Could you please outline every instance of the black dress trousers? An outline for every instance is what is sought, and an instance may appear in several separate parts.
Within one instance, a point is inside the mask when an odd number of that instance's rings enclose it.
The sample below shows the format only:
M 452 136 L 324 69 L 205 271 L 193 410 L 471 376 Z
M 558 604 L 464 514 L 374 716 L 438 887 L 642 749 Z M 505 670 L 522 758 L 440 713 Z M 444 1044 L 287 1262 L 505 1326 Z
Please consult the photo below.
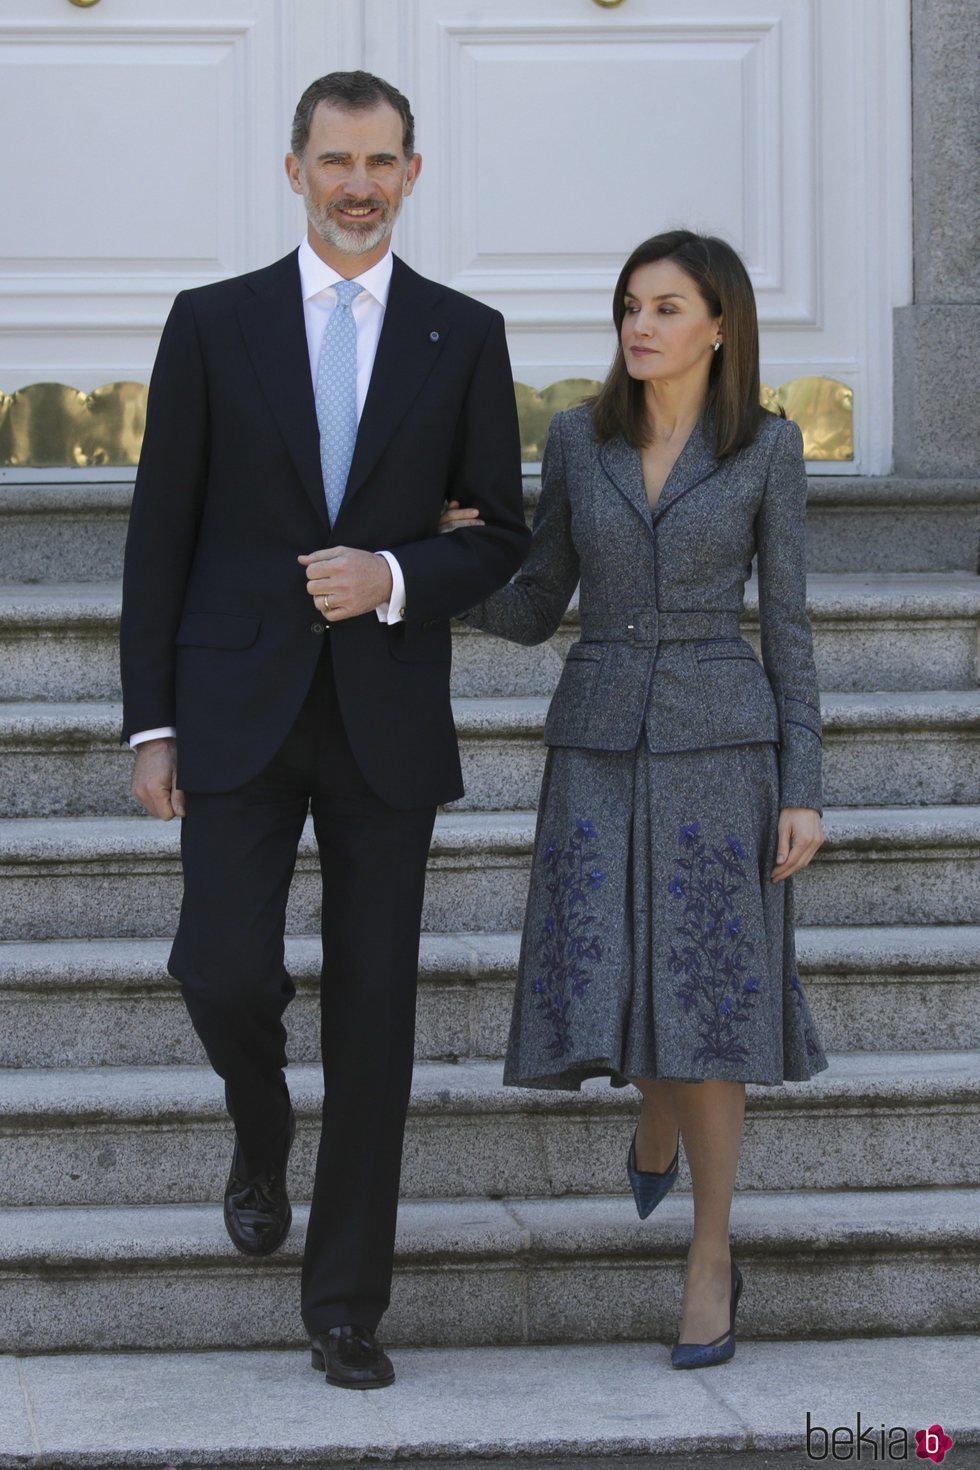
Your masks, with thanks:
M 404 1123 L 412 1078 L 419 937 L 426 864 L 436 809 L 402 811 L 387 806 L 366 785 L 346 736 L 334 686 L 328 635 L 308 698 L 289 736 L 268 766 L 245 786 L 222 794 L 188 792 L 181 837 L 185 896 L 168 968 L 179 982 L 196 1031 L 225 1087 L 227 1105 L 249 1168 L 257 1171 L 281 1156 L 288 1113 L 284 1012 L 295 991 L 283 961 L 286 902 L 304 822 L 311 808 L 323 881 L 322 919 L 321 1038 L 324 1080 L 322 1129 L 304 1261 L 302 1311 L 310 1333 L 353 1321 L 374 1330 L 389 1302 Z

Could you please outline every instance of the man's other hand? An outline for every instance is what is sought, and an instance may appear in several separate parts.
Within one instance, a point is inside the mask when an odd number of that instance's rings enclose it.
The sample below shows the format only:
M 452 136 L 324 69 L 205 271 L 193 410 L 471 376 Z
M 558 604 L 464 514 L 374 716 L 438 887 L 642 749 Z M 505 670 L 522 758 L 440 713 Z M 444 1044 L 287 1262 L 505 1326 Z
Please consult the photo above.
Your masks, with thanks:
M 141 742 L 136 748 L 136 756 L 132 787 L 132 793 L 150 814 L 165 820 L 186 816 L 186 796 L 176 785 L 177 753 L 176 739 L 161 738 Z
M 298 560 L 306 569 L 308 593 L 314 600 L 317 609 L 332 623 L 372 612 L 389 601 L 392 589 L 392 575 L 387 561 L 379 554 L 343 547 L 335 547 L 300 556 Z

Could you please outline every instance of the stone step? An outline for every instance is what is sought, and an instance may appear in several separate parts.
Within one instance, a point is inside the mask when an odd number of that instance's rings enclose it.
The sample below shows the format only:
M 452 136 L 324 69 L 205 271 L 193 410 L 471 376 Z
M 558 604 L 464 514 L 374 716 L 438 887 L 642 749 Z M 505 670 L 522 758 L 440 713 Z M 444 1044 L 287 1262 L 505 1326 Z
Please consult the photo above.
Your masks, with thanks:
M 180 895 L 179 824 L 135 817 L 10 819 L 0 821 L 0 934 L 9 939 L 128 938 L 173 934 Z M 796 921 L 803 924 L 972 924 L 980 914 L 980 806 L 936 806 L 927 808 L 840 808 L 825 812 L 826 843 L 811 869 L 796 880 Z M 532 812 L 450 813 L 437 817 L 429 864 L 422 928 L 435 932 L 511 930 L 522 925 L 535 818 Z M 301 843 L 287 914 L 287 930 L 293 933 L 318 933 L 321 884 L 309 823 Z
M 847 692 L 974 689 L 978 681 L 978 632 L 980 628 L 980 577 L 961 574 L 818 574 L 808 576 L 807 603 L 813 629 L 817 673 L 821 689 Z M 453 687 L 455 695 L 511 697 L 549 693 L 555 687 L 568 646 L 579 636 L 578 610 L 573 604 L 559 631 L 547 644 L 527 648 L 507 643 L 462 624 L 454 625 Z M 751 580 L 746 588 L 743 630 L 758 651 L 757 585 Z
M 890 477 L 879 478 L 811 476 L 808 482 L 807 511 L 807 566 L 822 572 L 977 571 L 980 554 L 980 481 L 920 481 Z
M 956 1343 L 958 1375 L 951 1385 L 944 1361 L 950 1349 L 942 1337 L 753 1344 L 726 1373 L 725 1390 L 739 1384 L 737 1412 L 725 1393 L 702 1389 L 694 1419 L 687 1377 L 670 1371 L 667 1346 L 644 1343 L 488 1348 L 404 1348 L 397 1355 L 397 1385 L 378 1408 L 363 1406 L 363 1395 L 331 1394 L 329 1443 L 324 1442 L 322 1381 L 304 1351 L 43 1355 L 2 1362 L 11 1386 L 10 1440 L 20 1464 L 38 1452 L 38 1462 L 72 1470 L 91 1465 L 92 1446 L 116 1470 L 145 1465 L 147 1452 L 170 1470 L 204 1464 L 229 1470 L 259 1463 L 265 1468 L 393 1463 L 425 1470 L 573 1470 L 584 1465 L 620 1470 L 648 1470 L 653 1457 L 662 1470 L 728 1470 L 737 1463 L 741 1470 L 795 1470 L 805 1443 L 822 1453 L 846 1401 L 883 1406 L 863 1447 L 893 1444 L 904 1456 L 935 1421 L 934 1402 L 946 1403 L 943 1443 L 954 1443 L 961 1470 L 980 1468 L 980 1430 L 965 1380 L 980 1358 L 980 1338 L 962 1338 Z M 869 1421 L 865 1416 L 840 1429 L 837 1447 L 853 1446 Z M 770 1384 L 786 1372 L 793 1386 L 773 1406 Z M 124 1383 L 122 1402 L 108 1384 Z M 168 1406 L 181 1403 L 179 1424 Z
M 978 680 L 977 641 L 980 616 L 980 577 L 963 573 L 911 574 L 816 574 L 808 580 L 808 603 L 813 624 L 818 675 L 822 689 L 849 690 L 975 689 Z M 117 631 L 120 593 L 118 583 L 76 584 L 56 586 L 0 585 L 0 700 L 110 700 L 118 697 Z M 560 630 L 548 644 L 529 649 L 507 644 L 458 623 L 454 643 L 453 689 L 456 697 L 549 695 L 554 687 L 566 649 L 577 635 L 577 612 L 573 607 Z M 757 596 L 754 582 L 746 593 L 746 634 L 755 639 Z
M 912 805 L 969 803 L 980 799 L 980 694 L 980 690 L 824 694 L 824 791 L 827 805 Z M 0 817 L 132 815 L 136 809 L 130 790 L 132 757 L 119 741 L 121 706 L 110 703 L 12 703 L 0 704 Z M 547 698 L 458 698 L 453 705 L 461 744 L 466 794 L 453 810 L 530 809 L 536 807 L 545 753 L 542 741 Z
M 227 1176 L 232 1140 L 221 1080 L 205 1065 L 194 1067 L 104 1068 L 0 1071 L 0 1206 L 133 1205 L 219 1200 Z M 829 1069 L 804 1086 L 750 1087 L 738 1185 L 745 1190 L 980 1186 L 980 1051 L 831 1056 Z M 401 1187 L 404 1198 L 595 1195 L 625 1188 L 625 1157 L 637 1113 L 638 1094 L 596 1078 L 577 1093 L 504 1088 L 499 1061 L 419 1064 L 416 1069 L 406 1135 Z M 291 1193 L 309 1199 L 320 1126 L 322 1084 L 319 1066 L 299 1063 L 287 1069 L 298 1129 L 290 1169 Z M 685 1164 L 679 1185 L 690 1187 Z
M 843 1428 L 834 1445 L 852 1456 L 863 1432 L 863 1461 L 888 1447 L 915 1463 L 916 1433 L 938 1422 L 953 1441 L 951 1465 L 967 1470 L 980 1467 L 980 1416 L 975 1388 L 980 1374 L 980 1336 L 905 1337 L 773 1342 L 743 1339 L 724 1375 L 673 1373 L 666 1344 L 653 1342 L 398 1349 L 395 1387 L 381 1394 L 324 1393 L 323 1378 L 312 1369 L 306 1349 L 130 1354 L 78 1353 L 0 1359 L 0 1382 L 9 1392 L 8 1464 L 58 1466 L 60 1470 L 102 1470 L 143 1470 L 147 1467 L 315 1467 L 394 1463 L 420 1470 L 594 1470 L 652 1470 L 800 1470 L 807 1445 L 819 1458 L 835 1428 Z
M 0 942 L 0 1067 L 62 1067 L 171 1065 L 202 1062 L 203 1054 L 176 986 L 165 971 L 171 941 L 157 939 Z M 797 960 L 826 1048 L 836 1052 L 917 1051 L 980 1048 L 980 926 L 808 928 L 797 929 Z M 416 1053 L 418 1060 L 500 1058 L 505 1050 L 520 941 L 518 932 L 422 935 Z M 287 964 L 298 990 L 288 1014 L 290 1058 L 295 1062 L 318 1061 L 320 940 L 311 935 L 287 938 Z
M 980 801 L 980 689 L 861 692 L 824 692 L 821 697 L 824 738 L 823 796 L 828 806 L 960 804 Z M 549 701 L 545 697 L 456 698 L 454 708 L 461 744 L 466 794 L 453 810 L 494 810 L 536 808 L 544 762 L 543 729 Z M 37 805 L 8 815 L 41 814 Z M 4 738 L 4 724 L 0 707 L 0 752 Z M 6 706 L 15 719 L 19 705 Z M 46 706 L 37 705 L 37 716 L 42 718 Z M 111 734 L 117 739 L 118 721 Z
M 84 479 L 66 479 L 61 483 L 14 483 L 0 480 L 0 582 L 58 583 L 68 574 L 74 582 L 106 581 L 121 577 L 132 490 L 132 480 L 97 483 Z
M 384 1326 L 386 1342 L 443 1345 L 672 1340 L 676 1331 L 692 1215 L 689 1197 L 670 1195 L 647 1222 L 638 1222 L 631 1198 L 407 1202 L 401 1207 L 393 1298 Z M 246 1259 L 236 1252 L 224 1232 L 220 1208 L 214 1204 L 157 1207 L 28 1209 L 0 1211 L 0 1351 L 15 1352 L 299 1346 L 306 1342 L 299 1314 L 299 1265 L 307 1212 L 299 1207 L 284 1249 L 269 1259 Z M 980 1190 L 950 1189 L 736 1194 L 732 1222 L 733 1247 L 746 1281 L 738 1327 L 740 1339 L 972 1333 L 980 1316 Z M 956 1353 L 947 1345 L 948 1372 L 955 1372 Z
M 963 571 L 976 573 L 980 564 L 980 480 L 918 480 L 901 477 L 845 477 L 810 475 L 807 490 L 807 566 L 812 573 L 920 572 Z M 530 516 L 539 496 L 540 478 L 525 481 L 525 503 Z
M 813 571 L 976 571 L 980 530 L 980 480 L 917 480 L 895 477 L 844 477 L 811 475 L 808 484 L 808 564 Z M 120 576 L 132 488 L 131 481 L 103 483 L 67 478 L 61 483 L 0 483 L 0 581 L 58 582 L 70 565 L 75 581 L 109 580 Z M 538 497 L 541 479 L 534 475 L 525 480 L 525 503 L 530 517 Z

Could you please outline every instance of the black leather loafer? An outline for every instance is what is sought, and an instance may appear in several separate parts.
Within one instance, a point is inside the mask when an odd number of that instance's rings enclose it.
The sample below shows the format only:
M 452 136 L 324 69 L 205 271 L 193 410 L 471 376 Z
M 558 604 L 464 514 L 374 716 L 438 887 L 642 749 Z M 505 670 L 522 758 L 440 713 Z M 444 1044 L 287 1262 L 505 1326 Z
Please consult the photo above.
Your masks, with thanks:
M 329 1329 L 312 1338 L 311 1361 L 314 1368 L 325 1373 L 327 1383 L 339 1387 L 355 1389 L 373 1389 L 388 1386 L 394 1382 L 395 1376 L 393 1365 L 371 1331 L 356 1324 L 347 1324 Z
M 295 1118 L 290 1108 L 286 1146 L 279 1167 L 250 1178 L 244 1171 L 240 1146 L 237 1139 L 224 1199 L 224 1220 L 229 1236 L 238 1250 L 248 1255 L 261 1256 L 271 1254 L 283 1243 L 291 1227 L 292 1213 L 286 1189 L 286 1173 L 289 1155 L 295 1132 Z

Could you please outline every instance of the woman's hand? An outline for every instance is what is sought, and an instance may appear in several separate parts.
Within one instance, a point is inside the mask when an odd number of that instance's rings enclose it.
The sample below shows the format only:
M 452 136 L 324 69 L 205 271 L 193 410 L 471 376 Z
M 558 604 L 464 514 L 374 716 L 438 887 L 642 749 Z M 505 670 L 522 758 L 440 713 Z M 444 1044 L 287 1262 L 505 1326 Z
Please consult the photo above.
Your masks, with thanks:
M 459 501 L 449 501 L 439 521 L 439 533 L 443 534 L 468 526 L 481 526 L 486 523 L 479 518 L 479 510 L 474 507 L 462 507 Z
M 808 865 L 825 840 L 820 814 L 815 809 L 801 808 L 783 808 L 780 813 L 778 824 L 777 860 L 770 876 L 772 881 L 779 882 Z

